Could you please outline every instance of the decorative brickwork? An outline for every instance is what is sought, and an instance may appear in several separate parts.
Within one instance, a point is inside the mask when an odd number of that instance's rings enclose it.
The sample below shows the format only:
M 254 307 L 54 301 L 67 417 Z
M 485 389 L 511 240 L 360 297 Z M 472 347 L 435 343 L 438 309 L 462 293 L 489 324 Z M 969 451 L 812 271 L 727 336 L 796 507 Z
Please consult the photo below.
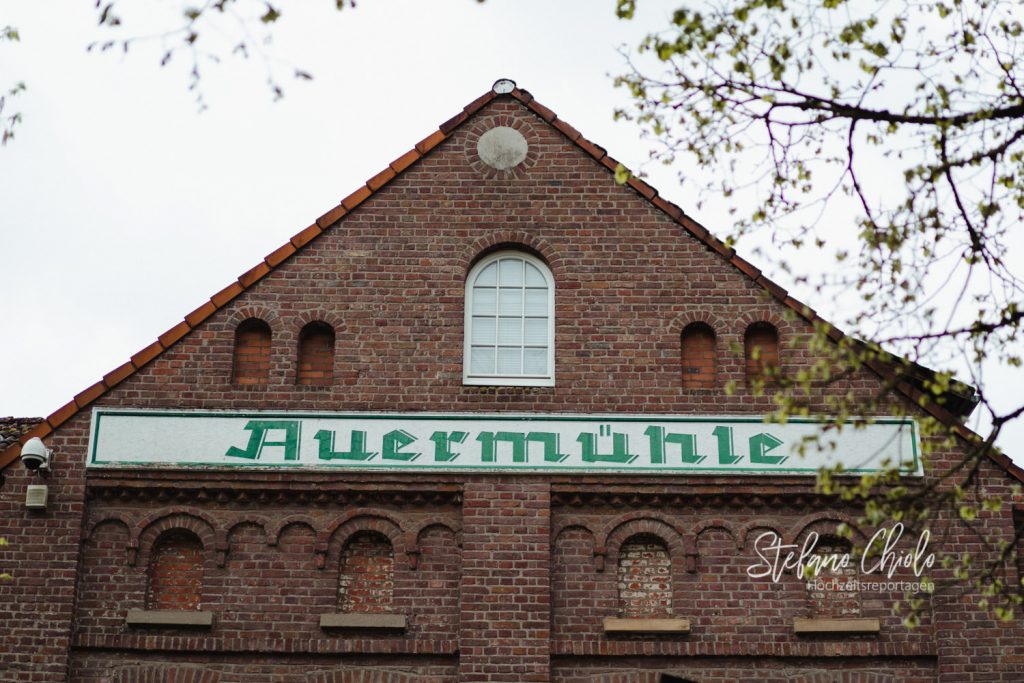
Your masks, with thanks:
M 335 334 L 333 329 L 325 323 L 319 322 L 313 322 L 308 324 L 301 330 L 299 338 L 297 384 L 316 385 L 329 385 L 333 380 Z
M 707 324 L 698 322 L 688 325 L 683 331 L 681 336 L 682 382 L 684 388 L 713 388 L 716 384 L 717 365 L 715 332 Z
M 747 329 L 744 336 L 744 347 L 746 366 L 746 376 L 748 380 L 767 379 L 779 366 L 779 341 L 778 332 L 774 325 L 764 321 L 751 324 Z
M 619 549 L 617 582 L 619 594 L 619 612 L 621 617 L 659 617 L 672 615 L 672 567 L 667 546 L 662 540 L 652 535 L 636 535 L 627 540 Z
M 196 610 L 200 608 L 203 586 L 203 548 L 199 539 L 192 533 L 180 530 L 165 532 L 156 542 L 150 554 L 150 560 L 147 568 L 148 578 L 148 587 L 146 599 L 146 608 L 156 610 Z
M 239 324 L 236 330 L 233 361 L 233 379 L 236 384 L 267 384 L 271 365 L 271 329 L 267 323 L 258 319 L 248 319 Z
M 346 612 L 386 613 L 392 610 L 394 586 L 394 555 L 391 545 L 385 536 L 374 532 L 359 532 L 350 538 L 342 550 L 339 578 L 339 611 Z

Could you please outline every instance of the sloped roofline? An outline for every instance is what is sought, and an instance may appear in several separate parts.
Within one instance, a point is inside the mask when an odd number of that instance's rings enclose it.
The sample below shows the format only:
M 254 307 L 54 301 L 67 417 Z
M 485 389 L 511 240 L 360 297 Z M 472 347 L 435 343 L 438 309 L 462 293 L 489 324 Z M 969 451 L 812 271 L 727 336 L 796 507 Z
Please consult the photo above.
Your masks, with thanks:
M 451 136 L 467 120 L 492 101 L 501 97 L 512 97 L 560 132 L 581 150 L 614 174 L 622 165 L 598 145 L 592 142 L 523 89 L 514 86 L 511 91 L 498 93 L 495 88 L 475 99 L 426 137 L 280 247 L 269 254 L 258 264 L 244 273 L 123 364 L 77 395 L 20 438 L 18 442 L 0 453 L 0 470 L 4 469 L 19 456 L 22 445 L 32 437 L 46 438 L 62 425 L 118 385 L 152 362 L 195 329 L 218 310 L 222 309 L 399 176 Z M 626 184 L 691 235 L 769 293 L 774 298 L 810 324 L 823 327 L 831 340 L 838 342 L 847 335 L 801 302 L 722 242 L 675 204 L 658 195 L 657 190 L 639 178 L 631 176 Z M 933 417 L 952 428 L 957 435 L 972 444 L 981 443 L 981 437 L 961 423 L 955 415 L 905 380 L 898 378 L 892 368 L 881 362 L 873 360 L 865 364 L 883 379 L 891 382 L 894 388 Z M 1024 483 L 1024 471 L 1003 454 L 990 451 L 993 462 Z M 510 83 L 505 78 L 494 85 Z

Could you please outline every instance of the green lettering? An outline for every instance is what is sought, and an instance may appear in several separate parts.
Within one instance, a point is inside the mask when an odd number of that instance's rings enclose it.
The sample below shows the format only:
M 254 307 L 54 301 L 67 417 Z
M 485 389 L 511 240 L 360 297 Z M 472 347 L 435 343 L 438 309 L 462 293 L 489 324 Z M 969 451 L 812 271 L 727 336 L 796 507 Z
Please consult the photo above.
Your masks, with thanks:
M 487 431 L 478 433 L 477 439 L 481 444 L 481 462 L 497 462 L 497 443 L 502 441 L 512 444 L 512 461 L 516 463 L 527 463 L 526 437 L 523 433 L 503 432 L 494 433 Z
M 680 459 L 683 464 L 698 464 L 704 460 L 706 456 L 698 455 L 696 451 L 696 440 L 693 434 L 666 433 L 664 427 L 650 426 L 643 432 L 649 437 L 651 464 L 666 464 L 668 456 L 667 451 L 668 444 L 676 444 L 680 446 Z
M 294 461 L 299 459 L 299 438 L 301 431 L 301 425 L 300 421 L 282 420 L 250 420 L 243 429 L 251 431 L 247 446 L 244 450 L 233 446 L 229 448 L 225 455 L 229 457 L 235 457 L 253 460 L 259 460 L 264 448 L 269 447 L 284 447 L 284 461 Z M 266 433 L 271 430 L 285 430 L 285 441 L 269 441 Z
M 732 427 L 720 426 L 714 429 L 712 433 L 716 438 L 718 442 L 718 455 L 719 463 L 723 465 L 731 465 L 740 461 L 742 457 L 734 453 L 733 438 L 733 431 Z
M 560 436 L 558 433 L 538 432 L 531 432 L 526 435 L 527 449 L 530 442 L 540 443 L 544 445 L 544 461 L 558 463 L 564 461 L 569 455 L 560 453 Z
M 334 451 L 335 432 L 320 429 L 314 437 L 319 443 L 319 460 L 332 460 L 336 459 L 358 461 L 367 461 L 376 456 L 377 452 L 367 452 L 366 447 L 366 432 L 355 430 L 351 431 L 350 444 L 350 451 Z
M 411 434 L 401 429 L 397 429 L 385 434 L 383 438 L 382 455 L 382 459 L 387 460 L 396 460 L 410 462 L 416 460 L 420 455 L 420 453 L 406 453 L 400 452 L 401 449 L 414 443 L 417 439 Z
M 638 456 L 629 452 L 628 435 L 624 433 L 612 433 L 610 427 L 603 426 L 599 428 L 602 434 L 606 432 L 611 433 L 613 443 L 612 453 L 598 453 L 596 447 L 598 435 L 591 433 L 582 433 L 578 435 L 577 440 L 581 445 L 583 462 L 607 462 L 625 464 L 632 463 Z
M 451 451 L 450 446 L 453 443 L 463 444 L 469 433 L 459 431 L 447 432 L 441 431 L 437 431 L 432 434 L 430 438 L 435 444 L 434 455 L 435 462 L 450 462 L 456 459 L 460 454 Z
M 771 435 L 766 433 L 760 433 L 749 438 L 750 454 L 750 459 L 752 463 L 776 465 L 781 463 L 788 459 L 788 456 L 776 455 L 768 455 L 769 452 L 782 445 L 782 441 Z

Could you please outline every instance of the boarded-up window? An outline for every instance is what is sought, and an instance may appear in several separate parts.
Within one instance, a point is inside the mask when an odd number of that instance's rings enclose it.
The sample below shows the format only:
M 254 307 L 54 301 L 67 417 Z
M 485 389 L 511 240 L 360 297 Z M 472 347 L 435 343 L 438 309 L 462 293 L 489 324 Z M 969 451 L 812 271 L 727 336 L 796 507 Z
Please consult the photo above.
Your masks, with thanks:
M 617 575 L 620 615 L 625 618 L 670 616 L 672 611 L 672 589 L 671 562 L 667 547 L 662 540 L 653 535 L 641 534 L 632 537 L 622 544 L 619 551 L 618 571 Z
M 201 541 L 192 533 L 184 530 L 176 530 L 163 533 L 155 542 L 152 548 L 147 569 L 148 577 L 148 587 L 146 599 L 146 609 L 157 610 L 198 610 L 200 606 L 203 580 L 203 549 Z
M 333 377 L 335 335 L 333 329 L 327 324 L 320 322 L 314 322 L 305 326 L 300 333 L 298 356 L 297 383 L 305 385 L 314 385 L 331 384 Z
M 711 327 L 703 323 L 694 323 L 687 326 L 683 331 L 681 336 L 682 380 L 683 388 L 713 388 L 716 384 L 716 345 L 715 334 Z
M 746 376 L 748 380 L 757 380 L 770 381 L 775 375 L 779 366 L 779 341 L 777 329 L 769 322 L 757 322 L 747 328 L 744 339 L 745 343 Z
M 235 382 L 239 384 L 264 384 L 268 381 L 270 370 L 271 348 L 271 330 L 267 323 L 258 319 L 248 319 L 240 324 L 236 330 L 233 363 L 233 377 Z
M 394 585 L 394 563 L 392 546 L 387 538 L 375 532 L 360 532 L 350 538 L 342 551 L 339 582 L 339 611 L 346 612 L 380 613 L 391 611 Z

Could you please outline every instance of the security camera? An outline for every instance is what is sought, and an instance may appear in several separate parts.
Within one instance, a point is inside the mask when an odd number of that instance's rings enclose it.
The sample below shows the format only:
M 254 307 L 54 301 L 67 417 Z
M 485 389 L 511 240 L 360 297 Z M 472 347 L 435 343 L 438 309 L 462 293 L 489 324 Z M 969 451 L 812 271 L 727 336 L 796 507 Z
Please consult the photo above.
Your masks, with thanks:
M 22 448 L 20 457 L 22 462 L 26 468 L 32 471 L 41 471 L 45 473 L 49 470 L 49 464 L 52 451 L 45 446 L 41 439 L 37 437 L 33 437 L 26 442 Z

